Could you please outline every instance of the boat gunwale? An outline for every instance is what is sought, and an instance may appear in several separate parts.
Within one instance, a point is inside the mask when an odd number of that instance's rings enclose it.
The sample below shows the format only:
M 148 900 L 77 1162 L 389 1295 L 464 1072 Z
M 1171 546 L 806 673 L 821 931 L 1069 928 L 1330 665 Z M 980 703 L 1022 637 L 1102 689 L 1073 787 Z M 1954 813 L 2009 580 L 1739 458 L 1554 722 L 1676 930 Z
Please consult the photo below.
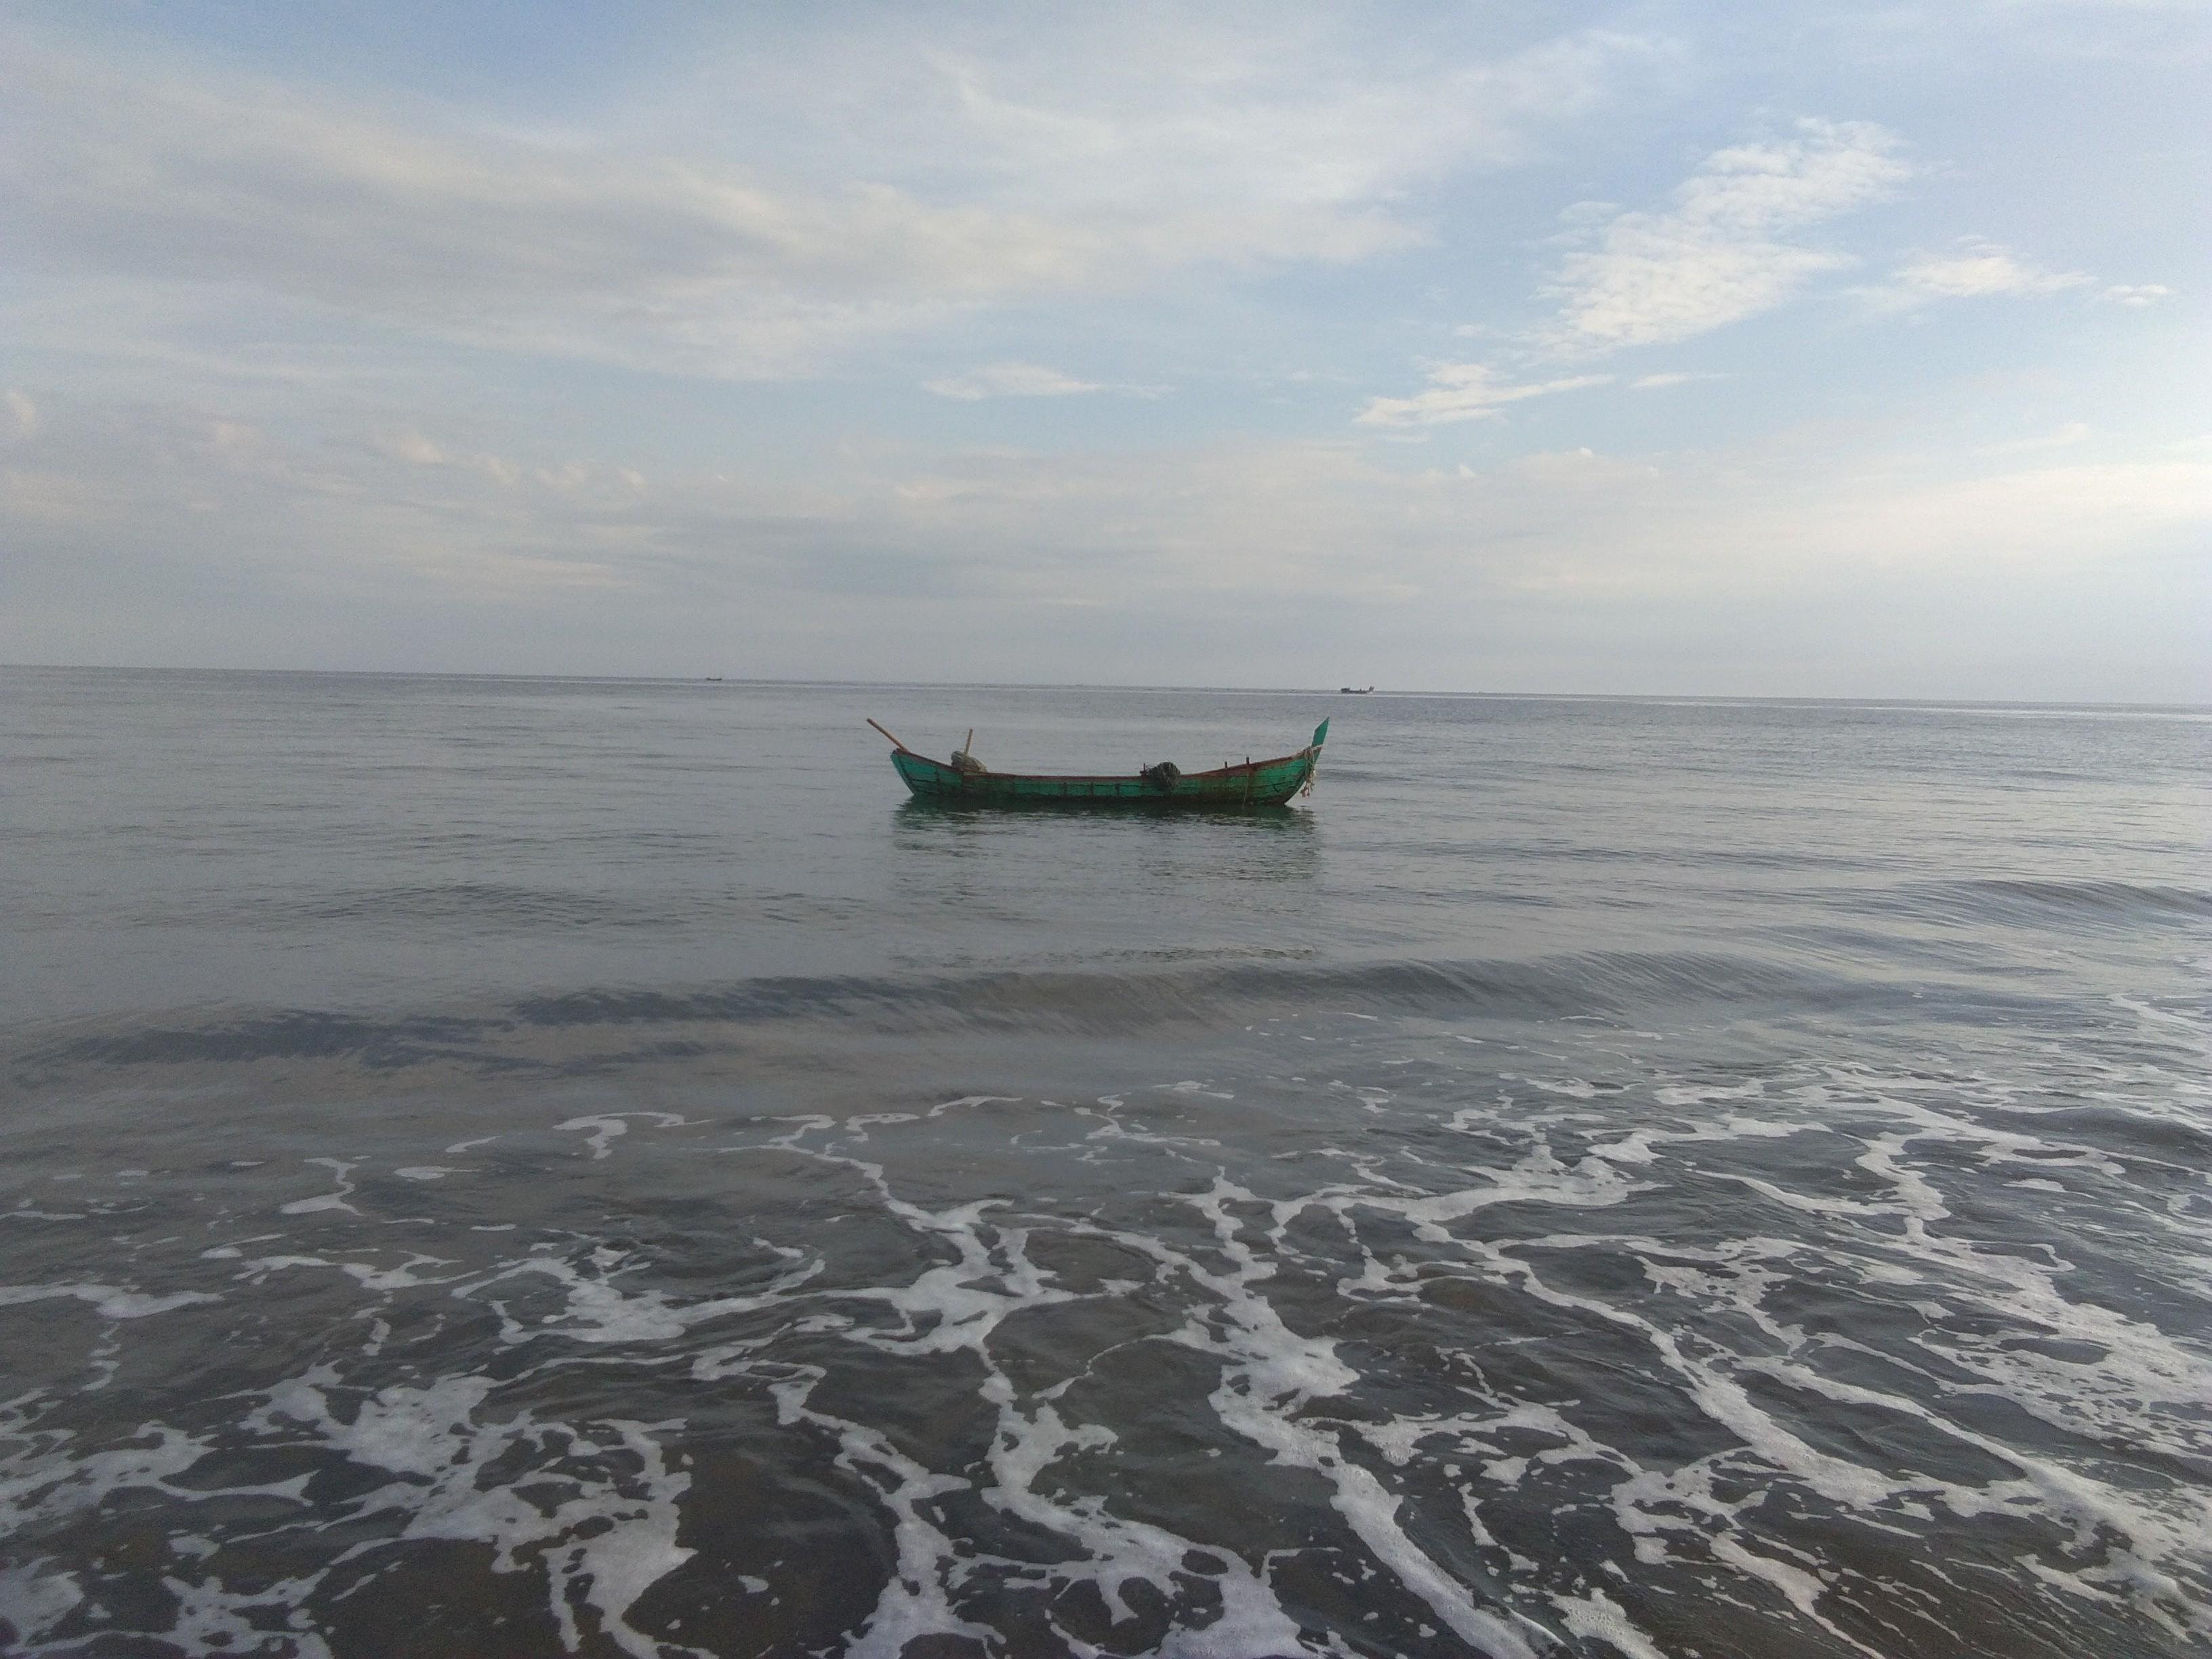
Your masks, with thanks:
M 1142 779 L 1142 774 L 1092 775 L 1022 774 L 989 770 L 974 774 L 962 773 L 947 763 L 902 746 L 892 751 L 933 767 L 957 778 L 977 777 L 1007 781 L 1124 785 Z M 1226 779 L 1304 760 L 1315 752 L 1317 745 L 1309 744 L 1304 749 L 1283 756 L 1198 772 L 1180 772 L 1177 785 L 1211 779 Z

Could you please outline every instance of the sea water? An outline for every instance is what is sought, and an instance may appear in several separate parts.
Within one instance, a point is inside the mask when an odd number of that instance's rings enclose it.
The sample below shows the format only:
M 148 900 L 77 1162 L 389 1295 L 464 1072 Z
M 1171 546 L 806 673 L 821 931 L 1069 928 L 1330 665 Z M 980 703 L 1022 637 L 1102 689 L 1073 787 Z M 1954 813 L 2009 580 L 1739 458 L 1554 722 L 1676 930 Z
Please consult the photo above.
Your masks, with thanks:
M 2212 715 L 2186 711 L 6 670 L 0 700 L 0 1647 L 27 1655 L 808 1655 L 2135 1656 L 2203 1652 L 2212 1620 Z M 866 716 L 940 756 L 963 740 L 1000 769 L 1193 769 L 1292 750 L 1332 717 L 1314 796 L 1273 816 L 968 815 L 908 803 Z

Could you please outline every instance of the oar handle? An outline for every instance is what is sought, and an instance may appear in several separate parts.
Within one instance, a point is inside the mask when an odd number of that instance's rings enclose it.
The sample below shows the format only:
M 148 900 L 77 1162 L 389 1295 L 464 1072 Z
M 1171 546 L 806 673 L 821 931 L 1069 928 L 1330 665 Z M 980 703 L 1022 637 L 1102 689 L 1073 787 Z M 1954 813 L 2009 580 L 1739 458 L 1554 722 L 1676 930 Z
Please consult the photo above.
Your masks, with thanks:
M 864 717 L 868 724 L 892 742 L 896 749 L 903 751 L 911 752 L 904 744 L 879 723 L 868 717 Z

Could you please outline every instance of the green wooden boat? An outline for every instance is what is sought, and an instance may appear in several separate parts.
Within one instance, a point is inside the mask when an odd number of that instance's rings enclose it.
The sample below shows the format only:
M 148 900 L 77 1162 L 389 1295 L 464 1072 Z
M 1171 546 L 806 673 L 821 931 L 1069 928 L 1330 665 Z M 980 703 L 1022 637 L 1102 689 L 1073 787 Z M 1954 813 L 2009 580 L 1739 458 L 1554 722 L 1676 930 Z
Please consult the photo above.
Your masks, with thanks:
M 892 763 L 916 799 L 938 804 L 996 807 L 1061 806 L 1237 811 L 1280 806 L 1311 785 L 1329 724 L 1322 720 L 1307 747 L 1291 755 L 1197 773 L 1181 773 L 1170 766 L 1151 767 L 1136 775 L 1113 776 L 1022 775 L 992 772 L 977 766 L 963 753 L 954 757 L 963 765 L 949 764 L 915 753 L 875 721 L 868 722 L 893 743 Z

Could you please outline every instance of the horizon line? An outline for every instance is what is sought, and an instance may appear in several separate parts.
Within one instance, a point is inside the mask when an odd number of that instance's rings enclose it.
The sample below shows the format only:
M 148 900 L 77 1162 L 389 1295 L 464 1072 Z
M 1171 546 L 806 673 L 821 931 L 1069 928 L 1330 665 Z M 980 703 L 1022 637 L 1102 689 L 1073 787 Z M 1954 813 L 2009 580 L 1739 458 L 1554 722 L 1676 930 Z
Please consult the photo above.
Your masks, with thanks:
M 2212 713 L 2212 702 L 1852 694 L 1726 693 L 1691 691 L 1584 691 L 1424 689 L 1376 686 L 1349 692 L 1341 687 L 1221 685 L 1069 681 L 878 680 L 854 678 L 805 678 L 491 670 L 386 669 L 0 662 L 0 672 L 28 671 L 125 674 L 299 676 L 349 678 L 556 681 L 837 689 L 1178 692 L 1227 695 L 1575 701 L 1831 704 L 2039 709 L 2094 709 Z

